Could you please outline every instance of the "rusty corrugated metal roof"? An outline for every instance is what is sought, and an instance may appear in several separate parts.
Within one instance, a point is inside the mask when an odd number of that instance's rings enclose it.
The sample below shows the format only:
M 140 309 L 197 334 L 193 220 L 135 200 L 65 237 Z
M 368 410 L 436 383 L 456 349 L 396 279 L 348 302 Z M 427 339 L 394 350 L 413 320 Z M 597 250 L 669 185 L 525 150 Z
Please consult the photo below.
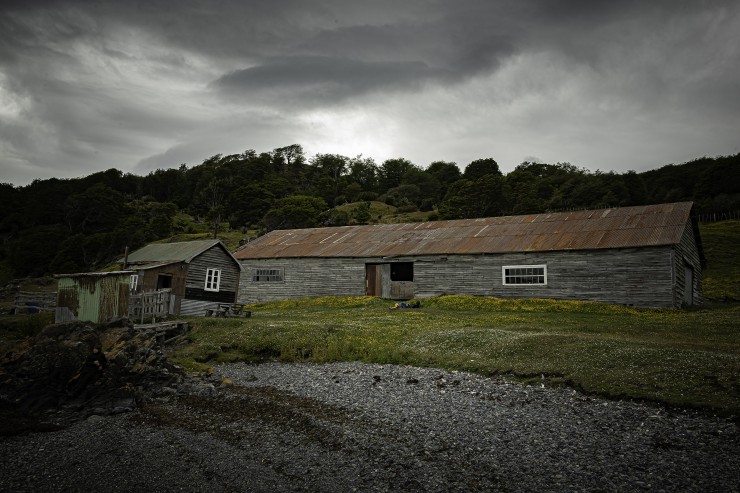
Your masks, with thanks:
M 680 242 L 683 231 L 690 220 L 691 202 L 676 203 L 597 210 L 415 223 L 351 226 L 273 231 L 241 247 L 234 255 L 238 259 L 303 257 L 380 257 L 410 255 L 468 254 L 623 248 L 668 245 Z

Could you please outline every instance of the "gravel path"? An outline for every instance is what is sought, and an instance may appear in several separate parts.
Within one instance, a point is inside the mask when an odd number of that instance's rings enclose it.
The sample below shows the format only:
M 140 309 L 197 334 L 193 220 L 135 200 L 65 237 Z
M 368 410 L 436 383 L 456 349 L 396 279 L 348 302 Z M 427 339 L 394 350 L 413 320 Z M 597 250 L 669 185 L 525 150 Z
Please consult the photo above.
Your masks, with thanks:
M 134 412 L 112 416 L 92 416 L 64 430 L 0 438 L 0 490 L 5 491 L 448 491 L 676 491 L 727 492 L 740 491 L 740 436 L 736 425 L 727 420 L 686 411 L 676 412 L 644 404 L 591 398 L 570 390 L 520 384 L 463 373 L 401 366 L 348 363 L 321 365 L 268 363 L 260 365 L 231 364 L 218 367 L 212 381 L 231 380 L 209 393 L 206 385 L 197 392 L 156 400 Z

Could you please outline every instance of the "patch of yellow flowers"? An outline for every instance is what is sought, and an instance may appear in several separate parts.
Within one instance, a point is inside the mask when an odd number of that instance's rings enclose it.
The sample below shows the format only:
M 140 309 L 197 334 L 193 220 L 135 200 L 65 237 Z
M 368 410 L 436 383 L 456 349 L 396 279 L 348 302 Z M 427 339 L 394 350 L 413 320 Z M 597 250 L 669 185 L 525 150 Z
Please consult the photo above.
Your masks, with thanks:
M 426 300 L 426 306 L 432 306 L 440 308 L 466 311 L 475 310 L 500 311 L 549 312 L 571 312 L 636 314 L 640 310 L 634 308 L 595 302 L 568 300 L 539 299 L 533 298 L 505 299 L 492 297 L 461 295 L 443 295 Z

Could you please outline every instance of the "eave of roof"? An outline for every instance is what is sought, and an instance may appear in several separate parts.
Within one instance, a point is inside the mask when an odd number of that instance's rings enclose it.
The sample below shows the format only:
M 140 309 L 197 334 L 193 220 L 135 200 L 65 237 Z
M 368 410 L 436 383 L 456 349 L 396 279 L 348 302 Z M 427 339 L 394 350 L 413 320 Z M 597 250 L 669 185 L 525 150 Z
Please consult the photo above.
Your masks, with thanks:
M 284 230 L 273 231 L 245 245 L 234 254 L 237 259 L 309 257 L 385 257 L 392 256 L 502 253 L 623 248 L 669 245 L 678 243 L 689 220 L 692 206 L 691 202 L 582 211 L 415 223 L 391 224 Z
M 128 264 L 149 263 L 155 262 L 164 263 L 183 262 L 188 263 L 196 257 L 220 242 L 220 240 L 214 239 L 168 243 L 153 243 L 145 246 L 129 254 L 127 260 Z M 124 259 L 119 260 L 121 263 Z
M 97 272 L 70 273 L 68 274 L 56 274 L 52 276 L 55 278 L 68 278 L 91 277 L 102 277 L 119 276 L 135 274 L 135 271 L 131 270 L 118 270 L 120 271 Z

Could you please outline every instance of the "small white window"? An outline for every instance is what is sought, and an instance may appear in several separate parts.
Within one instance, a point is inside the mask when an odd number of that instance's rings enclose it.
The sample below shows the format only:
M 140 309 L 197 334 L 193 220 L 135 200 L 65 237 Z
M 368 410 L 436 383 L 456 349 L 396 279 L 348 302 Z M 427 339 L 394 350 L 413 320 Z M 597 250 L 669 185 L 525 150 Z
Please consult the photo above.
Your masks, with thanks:
M 502 266 L 502 280 L 504 285 L 515 285 L 519 286 L 534 285 L 547 285 L 547 270 L 546 265 L 521 265 L 517 266 Z
M 205 291 L 219 291 L 220 283 L 221 273 L 220 269 L 208 268 L 207 270 L 205 284 Z
M 132 274 L 130 277 L 130 290 L 131 292 L 135 292 L 137 288 L 138 284 L 138 274 Z

